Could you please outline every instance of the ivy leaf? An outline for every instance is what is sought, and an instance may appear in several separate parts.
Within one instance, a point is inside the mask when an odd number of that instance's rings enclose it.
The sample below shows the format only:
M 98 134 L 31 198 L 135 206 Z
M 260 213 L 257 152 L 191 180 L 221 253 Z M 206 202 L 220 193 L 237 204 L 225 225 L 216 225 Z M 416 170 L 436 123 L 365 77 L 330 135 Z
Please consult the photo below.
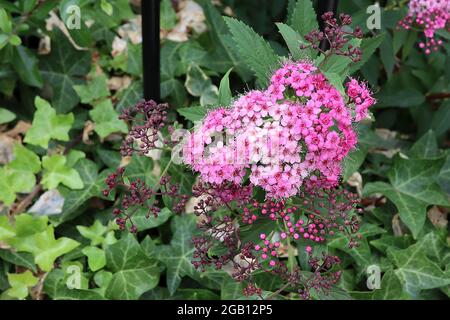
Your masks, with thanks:
M 43 216 L 37 217 L 27 214 L 22 214 L 15 217 L 15 228 L 16 236 L 20 237 L 24 237 L 32 235 L 38 233 L 42 232 L 47 229 L 48 221 L 48 216 Z
M 436 178 L 442 168 L 444 159 L 435 159 L 431 160 L 425 159 L 403 159 L 396 156 L 393 166 L 387 174 L 390 183 L 380 182 L 369 183 L 365 187 L 363 192 L 366 196 L 375 193 L 380 193 L 384 195 L 395 204 L 399 212 L 400 218 L 411 231 L 416 239 L 424 225 L 426 218 L 426 210 L 428 206 L 433 204 L 438 205 L 448 206 L 449 204 L 447 197 L 436 182 Z
M 16 233 L 15 232 L 14 228 L 11 225 L 9 221 L 7 216 L 3 215 L 1 215 L 0 218 L 0 241 L 5 241 L 5 242 L 14 237 Z M 1 182 L 1 178 L 0 180 Z
M 37 272 L 37 270 L 36 265 L 35 265 L 33 256 L 31 254 L 22 252 L 17 252 L 9 250 L 0 249 L 0 258 L 5 261 L 18 266 L 21 266 L 28 269 L 32 270 L 33 272 Z
M 2 294 L 8 297 L 19 299 L 24 299 L 28 296 L 29 292 L 29 288 L 34 286 L 38 283 L 39 279 L 33 275 L 31 271 L 28 270 L 22 273 L 12 274 L 8 273 L 7 275 L 9 283 L 11 287 Z
M 72 189 L 82 189 L 84 185 L 78 172 L 74 169 L 66 166 L 66 156 L 56 154 L 51 156 L 44 156 L 42 159 L 42 163 L 44 170 L 42 179 L 41 184 L 47 189 L 54 189 L 61 183 Z
M 196 228 L 196 221 L 195 216 L 189 215 L 183 216 L 174 216 L 171 222 L 171 227 L 173 235 L 170 245 L 161 246 L 159 249 L 158 259 L 164 263 L 167 269 L 167 286 L 171 295 L 173 295 L 181 283 L 181 279 L 185 276 L 193 276 L 196 272 L 191 262 L 194 249 L 191 241 L 193 232 Z
M 232 94 L 230 88 L 229 76 L 232 70 L 232 68 L 230 68 L 226 73 L 221 80 L 219 87 L 218 105 L 223 106 L 228 106 L 231 104 L 232 98 Z
M 129 234 L 116 243 L 111 245 L 106 248 L 106 252 L 107 268 L 112 271 L 115 272 L 105 292 L 106 297 L 113 299 L 119 299 L 136 300 L 145 292 L 150 290 L 157 286 L 159 279 L 159 268 L 156 262 L 146 256 L 141 247 L 133 235 Z
M 89 72 L 91 61 L 91 54 L 87 51 L 80 51 L 75 49 L 62 32 L 57 29 L 53 32 L 52 45 L 52 49 L 50 54 L 42 58 L 42 73 L 43 77 L 50 85 L 52 89 L 52 103 L 58 112 L 67 112 L 73 109 L 79 101 L 79 97 L 73 88 L 73 86 L 81 82 L 81 78 Z
M 295 30 L 299 32 L 301 36 L 304 36 L 313 30 L 320 29 L 316 18 L 317 16 L 314 10 L 311 0 L 298 0 L 294 8 L 294 10 L 290 19 L 291 25 Z
M 75 217 L 78 211 L 77 210 L 91 198 L 97 196 L 102 196 L 101 192 L 106 186 L 105 182 L 106 176 L 112 171 L 108 169 L 98 174 L 98 166 L 90 160 L 86 159 L 81 159 L 75 164 L 74 168 L 79 174 L 83 183 L 84 187 L 82 190 L 71 190 L 64 196 L 65 200 L 62 214 L 61 214 L 54 218 L 60 223 L 67 221 Z
M 81 85 L 74 85 L 73 88 L 76 92 L 80 98 L 82 103 L 89 104 L 93 102 L 102 98 L 108 97 L 110 94 L 109 90 L 107 86 L 107 79 L 105 75 L 99 75 L 101 76 L 96 76 L 90 81 L 85 84 Z
M 93 109 L 89 111 L 89 115 L 95 124 L 94 130 L 101 138 L 105 138 L 112 133 L 119 132 L 126 133 L 128 132 L 128 128 L 125 122 L 119 119 L 119 115 L 114 109 L 112 104 L 109 99 L 105 100 L 97 105 Z
M 218 90 L 216 86 L 212 84 L 212 81 L 197 64 L 193 63 L 189 65 L 186 76 L 185 86 L 188 92 L 193 96 L 200 98 L 200 104 L 203 106 L 216 104 L 218 100 Z
M 14 46 L 13 50 L 14 54 L 14 62 L 12 65 L 16 71 L 22 81 L 26 84 L 31 86 L 40 88 L 43 84 L 41 75 L 39 72 L 38 64 L 38 60 L 34 54 L 25 46 L 20 45 L 18 46 Z
M 0 200 L 4 202 L 8 206 L 12 204 L 16 197 L 16 193 L 26 193 L 31 192 L 32 188 L 35 186 L 36 182 L 35 174 L 39 172 L 41 168 L 41 163 L 39 158 L 37 155 L 20 144 L 16 143 L 13 148 L 14 159 L 9 163 L 3 167 L 0 168 Z
M 144 208 L 139 208 L 133 216 L 133 223 L 139 231 L 141 231 L 157 227 L 165 223 L 173 214 L 168 208 L 164 208 L 158 213 L 158 217 L 156 218 L 151 214 L 147 218 L 148 209 Z
M 102 224 L 99 220 L 96 220 L 92 226 L 88 227 L 87 227 L 80 225 L 76 227 L 77 229 L 84 238 L 91 240 L 91 246 L 96 246 L 104 243 L 104 234 L 107 232 L 108 228 Z
M 0 124 L 8 123 L 12 121 L 16 118 L 16 115 L 10 111 L 4 108 L 0 108 Z
M 102 269 L 106 264 L 106 258 L 105 251 L 97 247 L 92 246 L 88 246 L 88 247 L 83 248 L 82 253 L 87 256 L 88 260 L 88 265 L 91 270 L 95 272 L 96 271 Z
M 417 296 L 420 290 L 430 289 L 443 287 L 450 284 L 450 277 L 442 270 L 438 264 L 430 260 L 427 256 L 429 241 L 420 241 L 417 243 L 404 250 L 400 250 L 393 248 L 388 248 L 387 253 L 388 258 L 397 267 L 394 271 L 397 276 L 403 284 L 405 290 L 412 296 Z
M 43 232 L 24 237 L 17 237 L 10 240 L 9 243 L 18 251 L 22 251 L 32 253 L 35 259 L 35 263 L 44 271 L 50 271 L 53 267 L 56 258 L 71 251 L 78 246 L 80 243 L 74 240 L 64 237 L 55 240 L 54 229 L 50 224 Z
M 225 20 L 232 35 L 241 59 L 255 74 L 261 86 L 263 87 L 269 82 L 270 75 L 277 65 L 278 63 L 278 58 L 268 43 L 250 27 L 240 21 L 233 18 L 225 17 Z
M 28 131 L 25 137 L 24 142 L 40 146 L 44 148 L 48 148 L 48 143 L 52 138 L 57 140 L 68 141 L 69 137 L 68 133 L 74 121 L 74 117 L 72 113 L 65 115 L 57 115 L 55 109 L 53 109 L 47 101 L 36 95 L 35 101 L 36 111 L 33 119 L 32 126 Z

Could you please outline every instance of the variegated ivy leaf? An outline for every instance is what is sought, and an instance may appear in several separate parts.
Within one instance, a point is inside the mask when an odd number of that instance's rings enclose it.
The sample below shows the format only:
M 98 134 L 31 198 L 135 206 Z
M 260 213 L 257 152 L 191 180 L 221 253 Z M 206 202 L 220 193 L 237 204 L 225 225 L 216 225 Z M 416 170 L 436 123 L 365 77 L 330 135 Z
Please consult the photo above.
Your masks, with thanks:
M 388 257 L 396 267 L 394 271 L 396 275 L 401 281 L 406 292 L 407 292 L 413 297 L 417 297 L 421 290 L 423 290 L 444 287 L 450 284 L 450 276 L 448 272 L 441 269 L 441 266 L 429 258 L 434 256 L 435 249 L 431 250 L 436 244 L 430 234 L 420 239 L 422 240 L 404 250 L 400 250 L 393 248 L 388 248 L 387 253 Z
M 397 156 L 394 160 L 394 164 L 387 174 L 390 183 L 382 182 L 376 182 L 367 184 L 364 188 L 364 194 L 369 195 L 375 193 L 380 193 L 384 195 L 395 204 L 399 212 L 400 218 L 411 231 L 414 237 L 417 238 L 423 227 L 426 219 L 426 209 L 430 204 L 448 206 L 449 202 L 446 195 L 436 182 L 437 177 L 444 163 L 444 159 L 403 159 Z
M 57 115 L 56 112 L 47 101 L 36 95 L 35 101 L 36 111 L 33 119 L 32 126 L 28 131 L 25 137 L 24 142 L 40 146 L 43 148 L 47 148 L 50 140 L 53 139 L 63 141 L 68 141 L 69 137 L 68 133 L 74 121 L 74 115 L 71 113 L 63 115 Z

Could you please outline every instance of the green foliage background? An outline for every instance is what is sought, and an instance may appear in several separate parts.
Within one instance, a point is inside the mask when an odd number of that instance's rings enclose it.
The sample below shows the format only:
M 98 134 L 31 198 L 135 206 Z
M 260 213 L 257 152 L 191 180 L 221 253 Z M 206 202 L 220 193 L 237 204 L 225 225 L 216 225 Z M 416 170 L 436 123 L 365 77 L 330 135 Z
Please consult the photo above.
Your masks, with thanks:
M 145 219 L 145 212 L 136 212 L 135 223 L 140 231 L 138 237 L 118 231 L 112 219 L 114 195 L 103 197 L 104 180 L 123 160 L 117 151 L 128 126 L 116 117 L 121 110 L 142 98 L 142 67 L 141 44 L 125 39 L 128 49 L 113 57 L 110 51 L 122 25 L 136 17 L 140 9 L 126 0 L 107 1 L 77 0 L 48 1 L 26 0 L 11 1 L 0 0 L 0 145 L 2 153 L 0 171 L 0 298 L 7 299 L 242 299 L 241 283 L 234 282 L 226 271 L 197 272 L 190 263 L 193 251 L 191 238 L 195 232 L 195 218 L 192 214 L 174 215 L 168 202 L 157 219 Z M 448 150 L 450 121 L 450 34 L 440 34 L 446 39 L 442 50 L 427 57 L 418 48 L 419 32 L 396 29 L 396 24 L 406 13 L 406 8 L 394 0 L 386 1 L 381 9 L 382 29 L 373 31 L 366 28 L 368 0 L 340 1 L 339 11 L 352 14 L 355 26 L 362 26 L 367 36 L 359 45 L 364 53 L 362 61 L 354 66 L 346 59 L 336 59 L 324 65 L 323 72 L 339 88 L 348 75 L 367 80 L 379 101 L 372 111 L 374 121 L 359 126 L 359 147 L 345 161 L 343 183 L 361 193 L 365 209 L 361 231 L 363 238 L 361 246 L 348 250 L 346 237 L 338 235 L 324 248 L 343 257 L 344 275 L 338 287 L 327 297 L 316 295 L 315 299 L 447 299 L 450 295 L 450 255 L 447 217 L 450 191 L 450 154 Z M 219 7 L 206 0 L 198 0 L 206 18 L 207 32 L 190 32 L 188 41 L 178 42 L 163 39 L 161 45 L 161 97 L 172 105 L 170 117 L 187 126 L 202 118 L 210 105 L 228 105 L 234 96 L 252 88 L 263 86 L 281 58 L 317 59 L 312 51 L 298 49 L 305 34 L 317 27 L 313 3 L 308 0 L 289 1 L 223 0 Z M 158 162 L 146 157 L 132 157 L 126 171 L 152 185 L 157 181 L 157 171 L 169 161 L 170 154 L 163 153 Z M 55 190 L 65 199 L 60 213 L 50 215 L 27 212 L 43 192 Z M 69 5 L 79 5 L 82 15 L 81 29 L 63 32 L 57 27 L 46 29 L 46 20 L 51 12 L 65 22 Z M 189 195 L 194 178 L 190 171 L 181 166 L 171 166 L 169 172 Z M 173 30 L 178 18 L 170 0 L 162 0 L 161 25 L 164 30 Z M 378 265 L 382 272 L 381 289 L 370 291 L 366 287 L 367 267 Z M 275 291 L 279 285 L 261 273 L 257 281 L 266 293 Z M 128 86 L 111 87 L 109 81 L 117 77 L 129 79 Z M 47 37 L 52 48 L 44 54 L 38 49 L 39 40 Z M 231 10 L 234 16 L 221 18 Z M 80 281 L 73 275 L 81 271 Z

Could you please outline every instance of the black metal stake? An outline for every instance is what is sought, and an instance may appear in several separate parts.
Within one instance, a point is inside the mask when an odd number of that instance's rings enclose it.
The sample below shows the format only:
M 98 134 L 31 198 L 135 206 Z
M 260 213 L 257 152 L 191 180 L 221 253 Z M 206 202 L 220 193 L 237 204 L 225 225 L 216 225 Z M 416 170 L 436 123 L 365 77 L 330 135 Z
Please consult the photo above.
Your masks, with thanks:
M 338 0 L 319 0 L 318 9 L 318 17 L 320 24 L 320 28 L 323 32 L 325 26 L 324 25 L 323 21 L 321 18 L 322 15 L 327 12 L 332 12 L 336 15 L 337 14 Z M 320 45 L 320 50 L 325 51 L 329 49 L 329 42 L 326 40 L 322 40 L 321 44 Z
M 143 76 L 144 98 L 148 100 L 152 99 L 159 103 L 160 99 L 160 0 L 142 0 L 141 3 L 142 27 L 142 48 L 143 70 Z

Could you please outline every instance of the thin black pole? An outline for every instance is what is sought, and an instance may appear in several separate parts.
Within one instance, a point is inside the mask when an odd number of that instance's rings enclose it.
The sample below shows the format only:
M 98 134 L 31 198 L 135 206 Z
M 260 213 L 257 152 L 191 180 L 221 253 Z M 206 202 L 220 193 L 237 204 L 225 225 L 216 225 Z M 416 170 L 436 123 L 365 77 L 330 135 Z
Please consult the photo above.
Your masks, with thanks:
M 338 0 L 319 0 L 318 3 L 318 16 L 320 24 L 320 29 L 323 30 L 325 26 L 324 27 L 323 21 L 321 18 L 322 15 L 327 12 L 333 12 L 335 16 L 337 14 Z M 325 51 L 329 49 L 329 45 L 328 41 L 324 40 L 323 40 L 320 45 L 321 50 Z
M 143 76 L 144 98 L 148 100 L 152 99 L 158 102 L 160 101 L 160 0 L 142 0 L 141 3 L 142 25 L 142 47 L 143 69 Z

